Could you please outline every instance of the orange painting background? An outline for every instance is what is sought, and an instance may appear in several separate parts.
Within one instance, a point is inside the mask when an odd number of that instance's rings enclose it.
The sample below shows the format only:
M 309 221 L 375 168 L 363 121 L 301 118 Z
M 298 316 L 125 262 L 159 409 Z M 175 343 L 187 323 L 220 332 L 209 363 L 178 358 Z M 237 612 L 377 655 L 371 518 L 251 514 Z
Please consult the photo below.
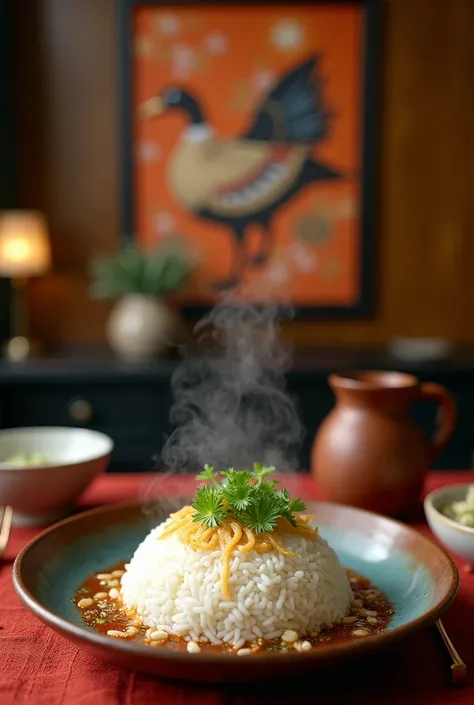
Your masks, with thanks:
M 361 103 L 362 19 L 360 9 L 351 5 L 289 6 L 200 6 L 161 5 L 137 7 L 134 14 L 133 112 L 135 236 L 146 247 L 156 247 L 164 239 L 178 235 L 186 240 L 200 263 L 187 289 L 185 299 L 189 303 L 204 303 L 215 297 L 212 286 L 214 279 L 228 276 L 233 250 L 233 237 L 225 226 L 204 221 L 186 212 L 174 198 L 167 185 L 167 162 L 187 123 L 184 115 L 174 110 L 151 121 L 141 120 L 137 106 L 172 85 L 190 89 L 198 97 L 208 121 L 218 138 L 234 138 L 247 129 L 264 93 L 290 69 L 313 54 L 320 54 L 323 79 L 323 102 L 334 114 L 329 136 L 313 150 L 314 158 L 330 167 L 343 171 L 348 177 L 335 182 L 310 184 L 274 215 L 275 245 L 271 259 L 263 269 L 248 269 L 239 293 L 242 298 L 291 300 L 297 306 L 350 306 L 358 301 L 360 268 L 360 236 Z M 249 251 L 256 249 L 258 234 L 256 230 L 246 240 Z

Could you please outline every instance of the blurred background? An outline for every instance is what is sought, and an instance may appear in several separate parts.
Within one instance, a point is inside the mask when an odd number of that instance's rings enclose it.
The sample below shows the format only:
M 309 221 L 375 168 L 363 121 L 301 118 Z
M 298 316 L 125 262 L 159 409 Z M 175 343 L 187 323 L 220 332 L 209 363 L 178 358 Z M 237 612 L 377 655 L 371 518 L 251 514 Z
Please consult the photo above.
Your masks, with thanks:
M 130 350 L 114 349 L 110 318 L 113 304 L 93 301 L 89 289 L 91 259 L 98 251 L 113 256 L 121 246 L 121 211 L 116 4 L 113 0 L 1 0 L 0 11 L 0 209 L 31 212 L 19 225 L 30 244 L 31 260 L 15 277 L 4 265 L 0 287 L 0 337 L 41 340 L 42 353 L 16 340 L 0 363 L 0 426 L 77 425 L 103 430 L 116 441 L 111 471 L 142 471 L 153 467 L 152 456 L 160 449 L 163 437 L 169 432 L 170 376 L 177 362 L 173 348 L 131 361 Z M 295 361 L 288 375 L 288 385 L 296 397 L 308 433 L 299 464 L 308 469 L 311 443 L 318 426 L 335 403 L 326 378 L 333 370 L 355 368 L 399 369 L 447 386 L 459 403 L 457 433 L 436 464 L 442 468 L 474 468 L 474 218 L 472 188 L 474 181 L 474 41 L 474 2 L 470 0 L 387 0 L 381 4 L 376 208 L 374 310 L 358 319 L 334 317 L 296 319 L 284 326 L 283 336 L 295 344 Z M 428 403 L 414 411 L 427 435 L 433 427 L 435 411 Z M 97 276 L 111 288 L 121 290 L 113 269 L 104 265 Z M 185 263 L 169 264 L 177 279 L 184 275 Z M 184 332 L 192 328 L 192 319 L 183 320 Z

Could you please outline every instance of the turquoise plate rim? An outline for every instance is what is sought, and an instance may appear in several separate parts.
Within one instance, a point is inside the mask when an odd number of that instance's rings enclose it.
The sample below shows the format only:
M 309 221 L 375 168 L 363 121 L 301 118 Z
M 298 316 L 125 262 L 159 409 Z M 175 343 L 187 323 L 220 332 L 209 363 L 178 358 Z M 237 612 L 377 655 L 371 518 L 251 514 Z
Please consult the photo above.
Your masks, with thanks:
M 250 655 L 236 658 L 235 654 L 223 652 L 195 654 L 191 656 L 185 652 L 163 649 L 154 649 L 129 641 L 119 641 L 93 631 L 89 627 L 74 624 L 46 608 L 26 587 L 23 577 L 23 569 L 30 553 L 38 544 L 67 525 L 98 515 L 141 511 L 141 504 L 137 501 L 104 505 L 83 511 L 56 523 L 43 531 L 33 539 L 20 551 L 13 565 L 12 578 L 15 590 L 23 604 L 41 621 L 67 638 L 88 647 L 97 649 L 103 654 L 127 655 L 150 661 L 174 662 L 178 664 L 188 663 L 191 657 L 194 664 L 221 664 L 231 662 L 241 664 L 262 664 L 277 661 L 282 664 L 295 660 L 304 667 L 317 662 L 335 661 L 356 654 L 360 654 L 389 646 L 433 623 L 451 606 L 459 591 L 459 572 L 453 559 L 437 542 L 398 520 L 347 505 L 318 501 L 308 503 L 307 511 L 311 512 L 313 507 L 324 507 L 333 511 L 354 512 L 376 522 L 385 522 L 415 536 L 417 541 L 424 542 L 438 553 L 450 575 L 450 585 L 441 599 L 423 614 L 399 626 L 364 639 L 337 643 L 307 652 L 268 653 L 257 657 Z

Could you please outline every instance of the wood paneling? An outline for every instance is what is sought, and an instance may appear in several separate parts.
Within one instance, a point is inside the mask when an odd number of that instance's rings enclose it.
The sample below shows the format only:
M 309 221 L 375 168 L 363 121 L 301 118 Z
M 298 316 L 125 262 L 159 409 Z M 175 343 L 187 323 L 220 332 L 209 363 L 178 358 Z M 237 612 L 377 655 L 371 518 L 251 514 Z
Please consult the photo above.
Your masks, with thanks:
M 0 210 L 15 207 L 16 177 L 15 164 L 16 160 L 13 117 L 11 107 L 13 98 L 12 65 L 12 22 L 10 6 L 0 3 Z M 5 339 L 9 334 L 9 305 L 10 293 L 8 280 L 0 278 L 0 340 Z
M 90 302 L 87 295 L 87 270 L 89 257 L 96 252 L 112 252 L 117 246 L 118 220 L 118 154 L 115 41 L 115 2 L 111 0 L 24 0 L 20 6 L 16 2 L 16 66 L 17 112 L 20 132 L 21 196 L 23 206 L 42 208 L 49 215 L 55 269 L 54 274 L 31 283 L 32 329 L 37 336 L 50 342 L 97 339 L 102 336 L 108 307 Z
M 343 344 L 358 346 L 384 343 L 393 335 L 441 335 L 460 342 L 474 342 L 472 311 L 474 299 L 474 220 L 472 190 L 474 179 L 474 43 L 471 36 L 474 23 L 474 0 L 392 0 L 384 3 L 379 185 L 377 314 L 369 321 L 294 322 L 288 332 L 300 345 Z M 101 339 L 107 308 L 87 300 L 86 264 L 92 250 L 112 251 L 118 244 L 118 156 L 114 0 L 23 0 L 15 5 L 17 17 L 17 55 L 18 117 L 21 136 L 22 204 L 45 208 L 51 219 L 56 273 L 32 286 L 35 332 L 49 340 Z

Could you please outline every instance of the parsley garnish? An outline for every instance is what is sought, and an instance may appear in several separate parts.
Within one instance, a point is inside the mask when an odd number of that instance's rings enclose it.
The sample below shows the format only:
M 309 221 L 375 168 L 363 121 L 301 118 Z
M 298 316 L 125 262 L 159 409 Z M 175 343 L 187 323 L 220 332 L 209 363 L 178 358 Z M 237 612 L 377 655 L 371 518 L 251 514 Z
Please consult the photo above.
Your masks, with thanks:
M 278 497 L 276 493 L 272 494 L 255 486 L 252 490 L 252 500 L 245 513 L 241 515 L 242 523 L 256 533 L 271 532 L 275 527 L 277 522 L 281 515 L 281 505 Z
M 290 499 L 289 492 L 285 489 L 281 489 L 277 494 L 280 502 L 281 514 L 294 526 L 296 526 L 296 522 L 293 516 L 294 512 L 301 512 L 305 510 L 305 504 L 298 498 Z
M 212 466 L 206 464 L 197 479 L 212 483 L 198 489 L 192 506 L 196 511 L 192 521 L 201 523 L 207 528 L 214 528 L 220 525 L 227 519 L 233 519 L 257 533 L 273 532 L 279 519 L 284 518 L 294 526 L 298 525 L 294 513 L 305 511 L 305 504 L 298 498 L 290 499 L 289 492 L 285 489 L 277 490 L 278 481 L 264 479 L 275 471 L 274 466 L 264 466 L 255 462 L 252 472 L 231 468 L 217 473 Z
M 259 463 L 254 463 L 253 467 L 254 469 L 253 474 L 257 481 L 257 485 L 261 484 L 265 476 L 274 472 L 275 470 L 274 466 L 270 466 L 266 467 L 263 466 Z
M 251 500 L 251 488 L 252 473 L 245 471 L 237 471 L 232 468 L 222 473 L 225 479 L 222 484 L 222 490 L 228 505 L 238 512 L 241 512 L 246 510 Z
M 194 517 L 194 521 L 202 523 L 207 528 L 214 528 L 221 524 L 226 519 L 226 511 L 224 507 L 223 495 L 221 490 L 217 487 L 206 487 L 198 488 L 193 506 L 196 511 Z
M 195 477 L 199 480 L 211 481 L 214 486 L 218 486 L 219 484 L 216 478 L 215 472 L 213 467 L 205 464 L 202 472 Z

